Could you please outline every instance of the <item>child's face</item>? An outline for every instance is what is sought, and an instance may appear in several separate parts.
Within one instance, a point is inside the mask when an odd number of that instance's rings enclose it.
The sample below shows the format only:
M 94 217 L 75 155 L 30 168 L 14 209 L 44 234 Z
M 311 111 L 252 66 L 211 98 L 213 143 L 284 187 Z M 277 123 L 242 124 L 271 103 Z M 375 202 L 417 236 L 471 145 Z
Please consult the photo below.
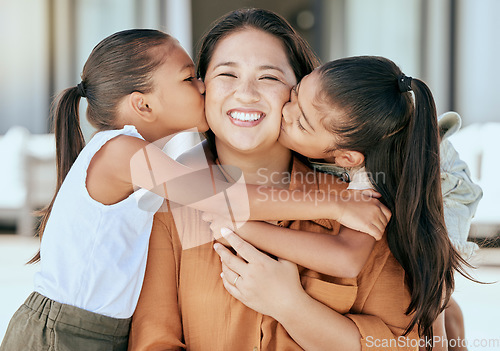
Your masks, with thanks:
M 281 132 L 279 138 L 279 142 L 283 145 L 309 158 L 322 159 L 332 156 L 332 151 L 335 147 L 335 136 L 329 131 L 325 127 L 322 120 L 325 118 L 325 113 L 316 98 L 320 88 L 318 71 L 314 71 L 303 78 L 299 84 L 292 90 L 290 101 L 283 106 Z M 340 113 L 328 108 L 328 119 L 336 118 L 340 118 Z
M 169 47 L 167 57 L 165 61 L 154 74 L 153 78 L 154 84 L 154 89 L 153 93 L 154 97 L 157 101 L 156 106 L 160 106 L 155 111 L 160 116 L 159 120 L 161 125 L 155 126 L 166 130 L 165 136 L 192 128 L 197 128 L 201 132 L 208 130 L 208 125 L 206 121 L 204 107 L 204 95 L 205 89 L 203 81 L 196 79 L 193 61 L 181 46 L 176 42 Z

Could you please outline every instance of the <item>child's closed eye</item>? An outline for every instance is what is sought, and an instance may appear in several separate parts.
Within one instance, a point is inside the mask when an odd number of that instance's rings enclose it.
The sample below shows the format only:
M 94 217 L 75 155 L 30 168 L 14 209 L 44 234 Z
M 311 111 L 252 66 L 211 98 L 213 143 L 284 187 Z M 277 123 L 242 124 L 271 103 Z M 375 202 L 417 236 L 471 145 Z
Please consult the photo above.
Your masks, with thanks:
M 297 123 L 298 127 L 301 131 L 306 131 L 306 130 L 302 124 L 301 123 L 299 119 L 297 119 Z

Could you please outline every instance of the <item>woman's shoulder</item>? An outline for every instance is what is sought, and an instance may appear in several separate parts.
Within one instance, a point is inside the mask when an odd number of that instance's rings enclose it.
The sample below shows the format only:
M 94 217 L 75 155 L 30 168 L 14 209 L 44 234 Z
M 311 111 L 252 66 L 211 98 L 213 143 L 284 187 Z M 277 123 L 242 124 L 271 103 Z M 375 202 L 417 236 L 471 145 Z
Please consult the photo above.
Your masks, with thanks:
M 377 241 L 368 260 L 357 278 L 358 284 L 357 308 L 365 310 L 367 313 L 372 310 L 376 311 L 386 310 L 383 313 L 391 316 L 391 318 L 404 319 L 404 325 L 409 322 L 404 315 L 403 311 L 407 308 L 410 301 L 410 297 L 408 287 L 405 281 L 405 271 L 393 255 L 392 255 L 385 236 L 382 240 Z
M 404 274 L 404 270 L 393 255 L 387 241 L 386 235 L 384 235 L 382 239 L 376 242 L 374 246 L 371 254 L 365 265 L 360 273 L 360 276 L 364 276 L 370 278 L 367 280 L 377 280 L 381 275 L 387 278 L 388 277 L 392 276 L 400 278 L 402 273 Z

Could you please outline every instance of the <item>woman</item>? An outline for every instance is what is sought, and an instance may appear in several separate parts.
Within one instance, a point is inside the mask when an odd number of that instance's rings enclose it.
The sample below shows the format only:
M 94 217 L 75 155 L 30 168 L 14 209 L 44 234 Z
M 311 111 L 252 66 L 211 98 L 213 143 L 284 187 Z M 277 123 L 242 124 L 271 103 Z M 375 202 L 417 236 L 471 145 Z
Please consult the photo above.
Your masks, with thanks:
M 285 328 L 274 319 L 249 309 L 226 292 L 220 278 L 221 266 L 219 257 L 212 247 L 212 236 L 208 225 L 201 220 L 201 214 L 186 208 L 177 208 L 168 213 L 158 214 L 153 225 L 147 271 L 139 303 L 133 321 L 129 348 L 134 350 L 187 348 L 191 350 L 298 350 L 302 347 L 323 349 L 333 341 L 339 350 L 355 350 L 373 344 L 395 345 L 412 318 L 404 314 L 410 302 L 410 294 L 404 282 L 404 271 L 391 254 L 385 240 L 377 242 L 361 274 L 357 278 L 334 278 L 303 268 L 299 269 L 302 286 L 297 281 L 296 288 L 307 292 L 303 296 L 307 310 L 292 317 Z M 235 165 L 242 170 L 248 183 L 288 187 L 292 189 L 321 189 L 340 192 L 346 187 L 332 177 L 319 177 L 292 155 L 290 151 L 277 142 L 281 120 L 281 109 L 289 97 L 289 89 L 318 64 L 308 47 L 283 19 L 265 10 L 240 10 L 223 17 L 208 33 L 203 43 L 198 61 L 199 75 L 206 83 L 206 116 L 214 135 L 215 153 L 219 165 Z M 335 234 L 340 226 L 333 220 L 283 222 L 279 225 L 320 233 Z M 271 259 L 256 250 L 251 253 L 262 265 L 272 265 Z M 403 346 L 418 341 L 417 331 L 411 330 L 405 337 Z M 220 174 L 227 179 L 238 178 L 231 170 L 220 166 Z M 286 296 L 280 296 L 279 301 L 286 302 Z M 312 172 L 315 179 L 307 181 Z

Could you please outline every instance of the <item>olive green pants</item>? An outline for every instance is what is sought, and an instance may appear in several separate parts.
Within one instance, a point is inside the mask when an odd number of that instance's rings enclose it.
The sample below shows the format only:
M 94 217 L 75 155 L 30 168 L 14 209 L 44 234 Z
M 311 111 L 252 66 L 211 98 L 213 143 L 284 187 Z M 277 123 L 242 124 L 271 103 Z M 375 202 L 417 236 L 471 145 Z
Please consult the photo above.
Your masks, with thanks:
M 93 313 L 76 307 L 56 302 L 37 293 L 33 292 L 24 303 L 16 312 L 10 322 L 4 338 L 0 347 L 0 351 L 117 351 L 127 351 L 128 337 L 131 319 L 118 319 Z

